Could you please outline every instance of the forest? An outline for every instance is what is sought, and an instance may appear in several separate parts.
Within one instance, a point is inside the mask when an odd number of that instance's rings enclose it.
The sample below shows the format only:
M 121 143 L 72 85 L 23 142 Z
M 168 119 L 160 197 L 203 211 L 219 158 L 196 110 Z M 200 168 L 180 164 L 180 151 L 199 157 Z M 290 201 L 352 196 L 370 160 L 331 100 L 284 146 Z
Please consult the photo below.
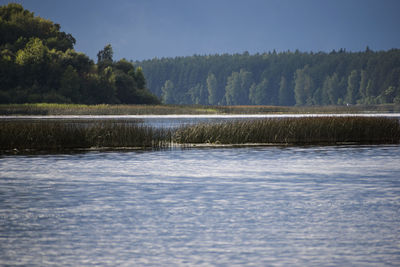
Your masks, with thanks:
M 106 45 L 97 55 L 97 65 L 86 55 L 74 50 L 75 38 L 71 35 L 60 30 L 61 26 L 49 20 L 36 16 L 18 4 L 10 4 L 0 7 L 0 104 L 9 103 L 30 103 L 45 102 L 52 103 L 115 104 L 159 104 L 159 99 L 146 88 L 146 81 L 141 68 L 135 68 L 132 62 L 122 59 L 118 61 L 113 61 L 113 50 L 110 44 Z
M 259 105 L 306 106 L 339 105 L 400 103 L 400 49 L 395 49 L 384 51 L 373 51 L 368 46 L 363 52 L 348 52 L 343 49 L 336 51 L 315 53 L 311 52 L 289 51 L 276 53 L 276 51 L 260 54 L 250 54 L 246 52 L 239 54 L 193 55 L 195 56 L 145 60 L 134 64 L 142 67 L 149 89 L 167 104 L 235 105 Z
M 41 103 L 118 104 L 160 104 L 160 99 L 163 104 L 236 105 L 324 106 L 328 105 L 383 104 L 400 103 L 400 49 L 393 49 L 386 51 L 372 51 L 368 46 L 363 52 L 348 52 L 344 49 L 328 52 L 305 52 L 296 51 L 256 53 L 201 55 L 171 58 L 158 58 L 135 62 L 122 59 L 117 61 L 113 60 L 113 48 L 109 43 L 97 55 L 96 63 L 86 55 L 74 50 L 75 38 L 70 34 L 63 32 L 60 25 L 49 20 L 36 16 L 18 4 L 0 5 L 0 104 L 13 103 Z

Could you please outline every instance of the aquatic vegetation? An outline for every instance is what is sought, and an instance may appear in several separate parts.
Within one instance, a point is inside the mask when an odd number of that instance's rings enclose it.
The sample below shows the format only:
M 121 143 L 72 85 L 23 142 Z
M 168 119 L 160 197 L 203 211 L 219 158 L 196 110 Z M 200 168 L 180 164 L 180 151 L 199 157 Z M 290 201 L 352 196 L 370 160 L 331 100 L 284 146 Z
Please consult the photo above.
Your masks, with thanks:
M 183 127 L 175 131 L 174 140 L 179 143 L 195 143 L 228 144 L 264 143 L 285 144 L 322 144 L 345 143 L 399 143 L 400 139 L 400 127 L 399 120 L 394 118 L 374 117 L 306 117 L 302 118 L 277 118 L 227 122 L 223 123 L 211 124 L 204 123 Z
M 283 144 L 288 145 L 293 144 L 297 145 L 310 144 L 344 144 L 348 143 L 367 144 L 400 143 L 400 123 L 397 118 L 377 117 L 326 117 L 274 118 L 228 121 L 217 123 L 201 123 L 174 128 L 152 127 L 136 121 L 114 120 L 71 121 L 67 120 L 39 120 L 35 121 L 13 120 L 6 120 L 0 121 L 0 151 L 21 150 L 57 150 L 91 148 L 152 148 L 169 147 L 176 144 L 186 145 L 191 144 L 205 144 L 209 145 L 228 144 Z
M 65 121 L 36 121 L 32 122 L 26 121 L 2 121 L 0 124 L 0 150 L 24 150 L 28 149 L 43 150 L 58 150 L 88 148 L 109 148 L 123 147 L 156 148 L 169 145 L 171 133 L 169 129 L 156 129 L 142 124 L 120 121 L 98 121 L 82 123 L 76 123 Z
M 60 104 L 39 103 L 35 104 L 0 104 L 0 115 L 146 115 L 153 114 L 157 115 L 174 114 L 215 114 L 219 112 L 214 107 L 191 106 L 159 105 L 110 105 L 106 104 L 92 105 L 70 104 Z

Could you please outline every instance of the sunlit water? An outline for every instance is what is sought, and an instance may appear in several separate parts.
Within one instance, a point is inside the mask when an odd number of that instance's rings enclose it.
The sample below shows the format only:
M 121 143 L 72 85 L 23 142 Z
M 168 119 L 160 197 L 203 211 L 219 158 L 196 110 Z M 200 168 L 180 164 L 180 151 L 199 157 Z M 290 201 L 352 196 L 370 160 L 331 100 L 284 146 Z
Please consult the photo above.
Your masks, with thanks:
M 262 266 L 271 265 L 294 266 L 377 266 L 387 265 L 400 266 L 400 146 L 265 147 L 174 149 L 155 151 L 105 152 L 91 152 L 79 154 L 0 156 L 0 265 L 26 265 L 33 266 L 54 265 L 61 266 L 94 265 L 123 266 L 233 266 Z

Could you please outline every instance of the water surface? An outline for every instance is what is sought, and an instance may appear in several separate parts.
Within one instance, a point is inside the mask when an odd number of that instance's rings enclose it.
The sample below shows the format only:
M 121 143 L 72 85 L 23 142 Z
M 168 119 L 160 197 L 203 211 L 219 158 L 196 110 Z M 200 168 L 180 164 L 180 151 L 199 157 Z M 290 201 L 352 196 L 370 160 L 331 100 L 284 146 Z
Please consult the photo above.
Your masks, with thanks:
M 400 145 L 388 146 L 266 147 L 174 149 L 125 152 L 91 152 L 79 154 L 0 156 L 0 265 L 27 265 L 38 266 L 49 265 L 72 266 L 83 265 L 124 266 L 210 266 L 247 266 L 281 265 L 286 266 L 353 266 L 400 265 Z

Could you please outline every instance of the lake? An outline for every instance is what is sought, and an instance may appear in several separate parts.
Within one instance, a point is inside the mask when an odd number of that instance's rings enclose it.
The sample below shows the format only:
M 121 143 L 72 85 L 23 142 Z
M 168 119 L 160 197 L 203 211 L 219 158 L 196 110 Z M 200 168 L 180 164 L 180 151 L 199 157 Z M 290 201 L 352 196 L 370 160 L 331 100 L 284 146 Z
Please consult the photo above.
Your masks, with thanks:
M 106 266 L 263 266 L 267 265 L 296 266 L 400 266 L 400 145 L 383 145 L 379 146 L 273 146 L 205 148 L 96 152 L 62 154 L 0 155 L 0 265 L 61 266 L 97 265 Z

